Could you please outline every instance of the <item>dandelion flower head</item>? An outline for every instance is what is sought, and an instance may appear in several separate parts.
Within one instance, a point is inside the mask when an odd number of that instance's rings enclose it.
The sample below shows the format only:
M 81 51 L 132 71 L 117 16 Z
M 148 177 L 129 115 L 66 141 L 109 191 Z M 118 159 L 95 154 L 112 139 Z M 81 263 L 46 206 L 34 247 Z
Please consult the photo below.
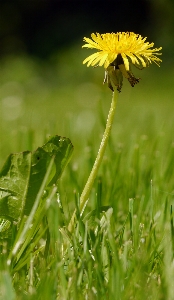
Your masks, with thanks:
M 162 60 L 154 55 L 161 55 L 161 53 L 156 53 L 163 47 L 151 49 L 155 45 L 152 43 L 146 42 L 146 37 L 144 38 L 140 35 L 136 34 L 132 32 L 120 32 L 118 33 L 109 33 L 103 34 L 95 33 L 97 34 L 92 33 L 91 35 L 92 39 L 84 37 L 84 41 L 88 43 L 82 46 L 82 47 L 98 49 L 99 51 L 91 55 L 84 60 L 83 64 L 87 63 L 87 66 L 93 66 L 98 64 L 100 66 L 104 65 L 105 70 L 116 58 L 120 53 L 127 71 L 130 69 L 129 68 L 130 60 L 134 64 L 142 64 L 143 68 L 149 65 L 149 63 L 155 62 L 158 66 Z
M 130 32 L 121 32 L 117 33 L 108 33 L 104 34 L 94 33 L 91 34 L 92 39 L 84 37 L 86 44 L 81 47 L 83 47 L 100 50 L 87 57 L 83 62 L 83 64 L 87 63 L 87 66 L 104 66 L 105 70 L 105 76 L 104 83 L 107 82 L 109 88 L 114 91 L 115 86 L 120 93 L 123 81 L 123 76 L 128 80 L 132 87 L 139 82 L 140 78 L 136 78 L 131 71 L 130 65 L 133 64 L 140 69 L 147 67 L 150 63 L 154 62 L 159 66 L 162 61 L 155 55 L 162 55 L 158 51 L 162 50 L 162 47 L 153 49 L 154 43 L 146 42 L 146 36 L 144 39 L 141 35 Z

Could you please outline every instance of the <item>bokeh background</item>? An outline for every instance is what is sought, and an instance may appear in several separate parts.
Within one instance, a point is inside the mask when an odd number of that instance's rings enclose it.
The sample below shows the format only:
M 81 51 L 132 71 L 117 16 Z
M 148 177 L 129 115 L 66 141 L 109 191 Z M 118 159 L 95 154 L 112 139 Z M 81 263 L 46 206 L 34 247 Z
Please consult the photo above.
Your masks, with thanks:
M 92 53 L 91 50 L 81 48 L 84 36 L 89 37 L 92 32 L 97 32 L 101 33 L 123 31 L 133 31 L 147 37 L 149 42 L 154 42 L 156 47 L 163 47 L 163 62 L 159 68 L 154 64 L 148 69 L 141 71 L 135 69 L 134 73 L 143 80 L 134 89 L 124 80 L 123 90 L 120 95 L 116 119 L 112 134 L 113 138 L 118 144 L 131 143 L 132 139 L 136 140 L 136 136 L 151 136 L 154 140 L 157 132 L 165 132 L 174 125 L 173 119 L 174 99 L 173 87 L 174 83 L 173 49 L 174 43 L 173 35 L 174 29 L 174 0 L 116 0 L 112 1 L 102 0 L 83 1 L 71 0 L 1 0 L 0 5 L 0 135 L 1 139 L 0 146 L 0 167 L 9 153 L 26 150 L 33 150 L 44 142 L 49 135 L 56 134 L 69 137 L 75 147 L 73 161 L 74 171 L 81 165 L 81 173 L 83 173 L 85 159 L 90 159 L 90 153 L 97 150 L 100 141 L 110 104 L 112 93 L 107 87 L 102 85 L 104 73 L 103 68 L 88 68 L 82 64 L 83 59 Z M 173 137 L 171 131 L 171 142 Z
M 158 44 L 163 44 L 164 50 L 172 54 L 171 48 L 173 43 L 173 36 L 174 22 L 173 18 L 174 12 L 174 2 L 171 0 L 114 0 L 116 1 L 94 0 L 83 1 L 75 0 L 14 0 L 1 0 L 0 9 L 1 9 L 0 22 L 0 51 L 1 55 L 13 53 L 25 53 L 43 58 L 47 58 L 53 53 L 81 41 L 83 36 L 89 36 L 91 32 L 101 32 L 133 31 L 148 37 L 148 39 L 154 41 Z

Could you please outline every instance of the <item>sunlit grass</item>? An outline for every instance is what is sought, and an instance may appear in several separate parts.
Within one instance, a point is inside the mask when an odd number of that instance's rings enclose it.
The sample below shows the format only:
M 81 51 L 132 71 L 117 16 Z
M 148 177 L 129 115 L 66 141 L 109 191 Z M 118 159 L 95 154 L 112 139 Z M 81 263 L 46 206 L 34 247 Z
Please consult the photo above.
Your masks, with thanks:
M 172 211 L 174 188 L 173 182 L 174 172 L 173 114 L 174 108 L 172 81 L 165 70 L 154 67 L 140 72 L 141 82 L 132 89 L 126 81 L 120 94 L 114 125 L 108 147 L 86 209 L 81 218 L 78 209 L 79 195 L 82 191 L 94 161 L 99 145 L 110 105 L 111 93 L 107 86 L 102 85 L 103 75 L 101 70 L 84 68 L 81 63 L 85 55 L 80 53 L 78 46 L 70 51 L 56 55 L 46 63 L 25 57 L 19 58 L 8 58 L 1 62 L 0 77 L 0 134 L 1 138 L 0 149 L 0 163 L 1 167 L 9 153 L 27 150 L 33 150 L 43 143 L 49 135 L 56 134 L 70 138 L 75 148 L 73 156 L 58 185 L 58 194 L 54 197 L 43 221 L 43 229 L 48 223 L 48 229 L 34 250 L 30 254 L 29 263 L 16 272 L 6 265 L 5 242 L 1 248 L 1 293 L 4 299 L 143 299 L 172 299 L 172 286 L 174 278 L 173 261 L 173 215 Z M 70 234 L 66 230 L 75 207 L 77 211 L 77 228 Z

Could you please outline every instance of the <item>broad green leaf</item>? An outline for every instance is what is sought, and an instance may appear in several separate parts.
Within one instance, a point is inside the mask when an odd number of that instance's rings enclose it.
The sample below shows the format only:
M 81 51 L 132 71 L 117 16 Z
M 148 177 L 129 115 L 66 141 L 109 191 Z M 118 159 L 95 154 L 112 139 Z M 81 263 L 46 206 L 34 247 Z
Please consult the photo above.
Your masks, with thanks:
M 49 164 L 52 157 L 54 157 L 54 162 L 51 174 L 47 183 L 47 187 L 55 184 L 60 177 L 71 156 L 73 149 L 71 142 L 69 139 L 58 136 L 54 136 L 49 139 L 47 143 L 33 152 L 27 151 L 19 153 L 10 154 L 5 163 L 0 173 L 0 216 L 10 220 L 19 221 L 22 215 L 29 215 L 41 185 Z

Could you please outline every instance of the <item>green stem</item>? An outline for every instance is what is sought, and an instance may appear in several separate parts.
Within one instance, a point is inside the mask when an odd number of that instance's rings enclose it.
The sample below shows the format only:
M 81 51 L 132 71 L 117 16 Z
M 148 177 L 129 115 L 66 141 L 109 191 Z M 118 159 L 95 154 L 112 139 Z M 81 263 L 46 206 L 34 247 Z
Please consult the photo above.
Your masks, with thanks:
M 116 109 L 118 91 L 114 91 L 113 93 L 111 105 L 107 120 L 106 127 L 103 136 L 98 153 L 94 164 L 88 179 L 81 195 L 80 200 L 80 211 L 82 210 L 85 204 L 85 203 L 89 197 L 90 192 L 93 186 L 94 181 L 97 175 L 97 173 L 101 164 L 105 151 L 107 145 L 111 130 L 113 122 Z
M 115 90 L 113 93 L 111 105 L 108 116 L 105 130 L 103 136 L 98 153 L 94 164 L 91 172 L 84 188 L 80 198 L 80 211 L 82 211 L 87 200 L 88 200 L 89 196 L 90 193 L 93 186 L 94 181 L 96 177 L 103 158 L 107 144 L 110 134 L 113 122 L 116 109 L 118 94 L 119 93 Z M 76 211 L 75 210 L 72 217 L 68 227 L 68 228 L 71 232 L 74 224 L 74 223 Z

